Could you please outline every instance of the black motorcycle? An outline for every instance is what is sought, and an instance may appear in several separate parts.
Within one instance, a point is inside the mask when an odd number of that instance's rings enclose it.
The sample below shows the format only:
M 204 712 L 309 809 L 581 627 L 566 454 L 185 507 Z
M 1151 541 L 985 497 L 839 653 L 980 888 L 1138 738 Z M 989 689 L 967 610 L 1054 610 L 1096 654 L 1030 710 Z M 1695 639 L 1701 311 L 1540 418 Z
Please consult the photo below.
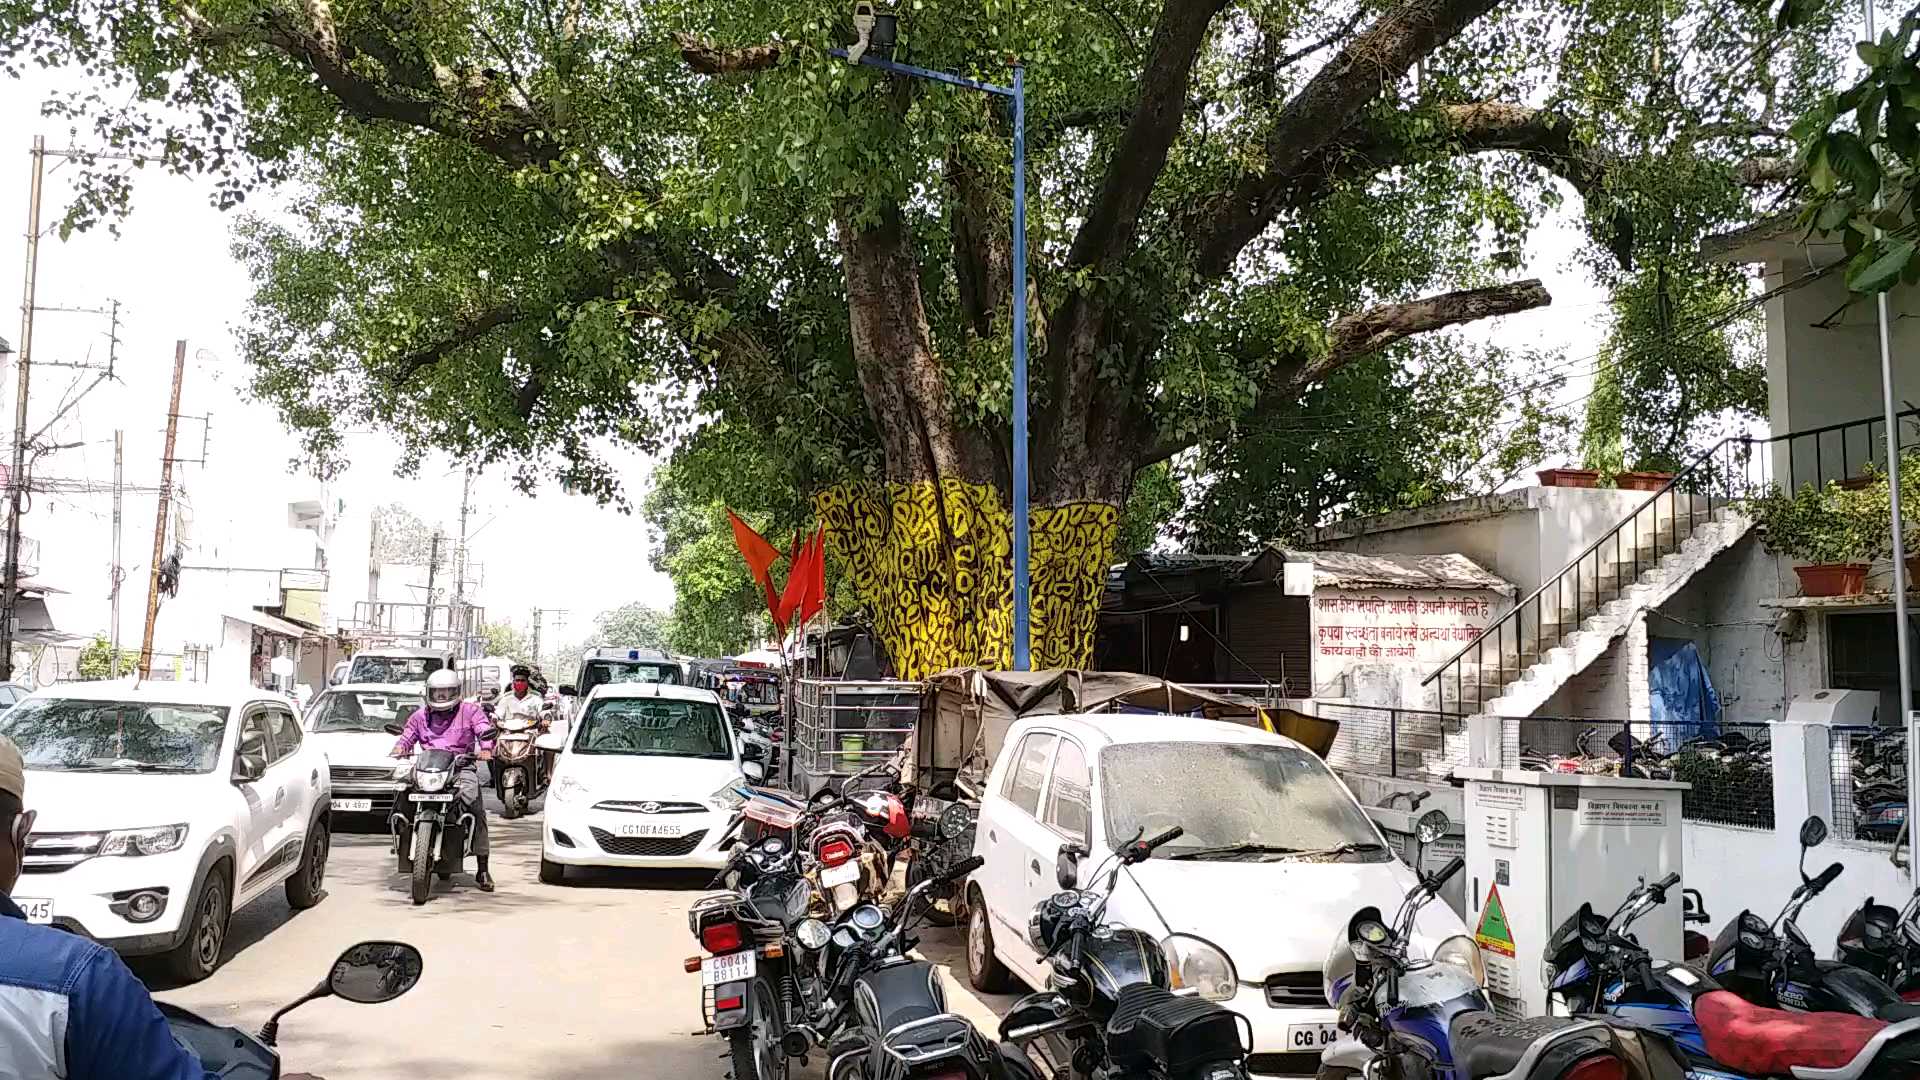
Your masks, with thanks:
M 463 807 L 455 814 L 454 776 L 474 759 L 449 750 L 418 748 L 406 770 L 407 789 L 401 793 L 388 823 L 394 835 L 398 871 L 411 878 L 411 901 L 416 905 L 424 904 L 430 896 L 432 875 L 436 870 L 443 881 L 464 869 L 474 825 L 473 812 Z M 481 738 L 492 738 L 493 732 L 485 732 Z
M 1920 889 L 1909 897 L 1904 908 L 1897 911 L 1889 905 L 1878 904 L 1871 895 L 1850 916 L 1839 933 L 1836 944 L 1836 959 L 1876 975 L 1904 997 L 1920 990 Z
M 276 1080 L 281 1074 L 281 1062 L 276 1049 L 279 1020 L 286 1014 L 311 1001 L 330 996 L 362 1004 L 384 1003 L 407 993 L 418 983 L 423 969 L 422 955 L 413 945 L 397 942 L 371 941 L 351 946 L 338 957 L 325 980 L 300 998 L 275 1012 L 256 1036 L 236 1028 L 216 1025 L 185 1009 L 160 1001 L 155 1001 L 176 1041 L 196 1054 L 209 1075 L 236 1080 Z
M 1028 938 L 1052 970 L 1047 990 L 1025 996 L 1013 1005 L 1001 1024 L 1001 1038 L 1044 1061 L 1055 1076 L 1070 1064 L 1072 1076 L 1093 1078 L 1150 1077 L 1159 1080 L 1244 1080 L 1252 1033 L 1244 1018 L 1209 1000 L 1174 994 L 1169 966 L 1158 940 L 1143 931 L 1103 923 L 1104 911 L 1120 869 L 1147 860 L 1154 850 L 1184 834 L 1178 825 L 1149 840 L 1134 839 L 1119 848 L 1087 877 L 1092 887 L 1081 889 L 1078 861 L 1086 852 L 1074 844 L 1062 848 L 1055 873 L 1062 890 L 1038 904 L 1029 919 Z
M 1799 912 L 1838 878 L 1844 867 L 1836 861 L 1815 877 L 1806 875 L 1805 854 L 1828 838 L 1827 825 L 1815 815 L 1805 820 L 1800 831 L 1800 874 L 1802 881 L 1771 925 L 1749 910 L 1742 910 L 1719 934 L 1708 958 L 1711 974 L 1722 986 L 1754 1004 L 1805 1012 L 1842 1012 L 1892 1021 L 1920 1017 L 1920 1008 L 1904 1002 L 1895 990 L 1875 974 L 1843 962 L 1817 959 L 1809 941 L 1796 923 Z

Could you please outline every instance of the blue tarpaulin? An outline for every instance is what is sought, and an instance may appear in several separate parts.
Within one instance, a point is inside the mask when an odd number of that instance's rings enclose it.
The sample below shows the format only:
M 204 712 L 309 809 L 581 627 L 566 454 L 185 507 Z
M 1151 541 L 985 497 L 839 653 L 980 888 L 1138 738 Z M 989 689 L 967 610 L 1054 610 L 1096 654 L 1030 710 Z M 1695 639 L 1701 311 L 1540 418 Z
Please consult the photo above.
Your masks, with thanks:
M 1665 748 L 1670 752 L 1693 737 L 1717 734 L 1721 708 L 1719 698 L 1711 683 L 1694 642 L 1689 639 L 1650 637 L 1649 642 L 1649 672 L 1652 729 L 1657 734 L 1665 734 Z

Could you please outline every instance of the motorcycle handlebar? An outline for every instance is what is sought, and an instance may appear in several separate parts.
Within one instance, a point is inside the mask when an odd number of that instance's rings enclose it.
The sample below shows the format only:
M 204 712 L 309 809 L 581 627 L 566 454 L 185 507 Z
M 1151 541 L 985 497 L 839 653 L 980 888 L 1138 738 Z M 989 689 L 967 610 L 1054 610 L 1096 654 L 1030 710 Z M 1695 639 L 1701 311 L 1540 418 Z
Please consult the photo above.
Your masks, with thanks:
M 1142 847 L 1145 852 L 1150 852 L 1184 835 L 1184 828 L 1175 825 L 1152 839 L 1145 841 Z
M 1432 877 L 1432 884 L 1436 889 L 1464 869 L 1465 862 L 1463 857 L 1455 856 Z
M 983 866 L 985 861 L 983 857 L 978 855 L 974 855 L 956 864 L 931 880 L 941 885 L 947 884 L 966 876 Z
M 1842 863 L 1834 862 L 1811 881 L 1813 891 L 1818 892 L 1823 890 L 1842 874 L 1843 868 Z

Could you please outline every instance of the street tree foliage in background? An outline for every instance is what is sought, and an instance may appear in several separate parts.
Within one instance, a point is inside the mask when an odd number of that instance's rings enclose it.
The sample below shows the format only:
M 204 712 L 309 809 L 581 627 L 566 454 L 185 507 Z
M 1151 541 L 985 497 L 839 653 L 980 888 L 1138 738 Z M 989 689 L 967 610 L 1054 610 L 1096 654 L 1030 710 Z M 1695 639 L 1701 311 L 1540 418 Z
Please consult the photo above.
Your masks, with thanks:
M 1027 64 L 1033 288 L 1010 297 L 1006 111 L 982 96 L 848 66 L 824 51 L 853 37 L 845 0 L 455 1 L 76 0 L 0 6 L 0 62 L 60 65 L 86 73 L 86 88 L 52 105 L 94 143 L 210 177 L 217 202 L 234 207 L 263 185 L 283 185 L 289 214 L 240 217 L 235 241 L 256 287 L 240 337 L 256 395 L 277 407 L 323 473 L 339 467 L 345 430 L 370 426 L 393 434 L 416 463 L 432 448 L 618 498 L 621 482 L 597 452 L 610 439 L 661 452 L 716 416 L 736 428 L 795 498 L 840 491 L 834 543 L 861 560 L 862 591 L 891 645 L 922 620 L 915 664 L 1004 659 L 1011 304 L 1026 304 L 1033 320 L 1033 491 L 1042 559 L 1035 568 L 1049 648 L 1084 653 L 1104 560 L 1141 470 L 1187 452 L 1235 466 L 1247 434 L 1301 415 L 1345 368 L 1386 354 L 1379 388 L 1418 380 L 1417 353 L 1384 351 L 1437 331 L 1551 303 L 1516 255 L 1541 215 L 1571 192 L 1582 201 L 1595 271 L 1624 281 L 1649 266 L 1692 272 L 1699 233 L 1741 219 L 1793 169 L 1782 124 L 1827 92 L 1846 43 L 1840 0 L 1796 0 L 1787 26 L 1761 7 L 1696 0 L 1126 0 L 920 0 L 901 7 L 901 58 L 1004 82 L 1011 54 Z M 132 192 L 124 162 L 85 162 L 68 228 L 112 218 Z M 1318 439 L 1270 439 L 1250 473 L 1320 470 Z M 1851 148 L 1833 142 L 1813 164 L 1834 176 L 1866 175 Z M 1420 472 L 1395 498 L 1416 497 L 1475 458 Z M 1483 419 L 1530 429 L 1525 398 Z M 1298 484 L 1246 490 L 1285 508 Z M 867 536 L 850 521 L 911 524 Z
M 534 664 L 537 660 L 533 653 L 531 636 L 510 622 L 488 622 L 481 626 L 480 633 L 484 643 L 484 655 L 494 657 L 505 657 L 518 663 Z
M 81 680 L 98 680 L 113 679 L 131 674 L 138 669 L 139 652 L 125 649 L 120 651 L 117 660 L 109 638 L 103 635 L 96 635 L 80 652 L 77 658 L 76 671 Z

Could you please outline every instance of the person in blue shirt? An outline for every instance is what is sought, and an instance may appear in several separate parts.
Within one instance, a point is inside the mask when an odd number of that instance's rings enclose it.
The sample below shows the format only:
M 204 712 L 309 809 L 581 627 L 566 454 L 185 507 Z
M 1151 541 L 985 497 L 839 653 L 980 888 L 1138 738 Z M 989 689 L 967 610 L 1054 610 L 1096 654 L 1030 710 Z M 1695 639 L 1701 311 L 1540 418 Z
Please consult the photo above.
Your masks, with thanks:
M 177 1043 L 149 993 L 113 951 L 78 935 L 49 926 L 31 925 L 11 896 L 21 874 L 35 814 L 25 808 L 25 774 L 21 753 L 12 741 L 0 735 L 0 1076 L 25 1080 L 209 1080 L 212 1076 L 192 1053 Z M 285 1080 L 319 1080 L 303 1074 Z

